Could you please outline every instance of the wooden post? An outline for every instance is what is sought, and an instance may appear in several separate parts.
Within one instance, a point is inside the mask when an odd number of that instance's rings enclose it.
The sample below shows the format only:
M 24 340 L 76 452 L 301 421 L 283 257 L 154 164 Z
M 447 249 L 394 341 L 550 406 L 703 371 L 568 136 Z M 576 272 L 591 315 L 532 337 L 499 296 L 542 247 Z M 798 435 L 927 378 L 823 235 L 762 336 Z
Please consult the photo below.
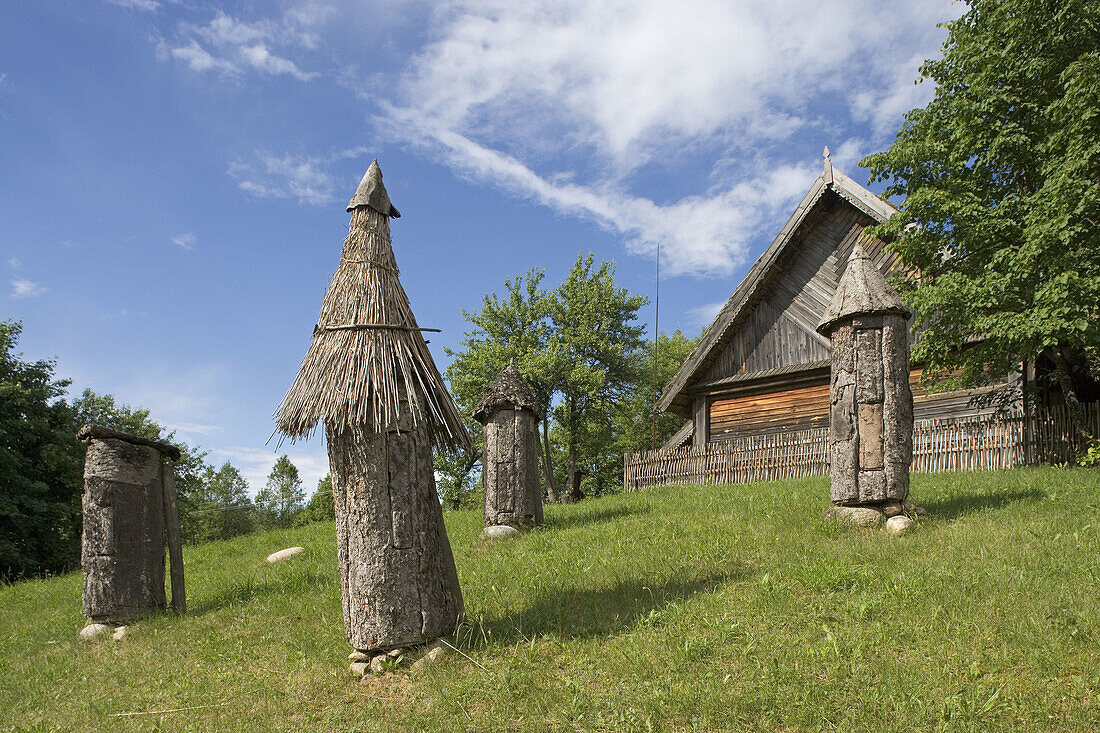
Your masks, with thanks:
M 186 601 L 182 547 L 177 505 L 177 495 L 175 485 L 175 473 L 173 467 L 162 457 L 161 467 L 165 526 L 170 565 L 171 603 L 176 612 L 182 613 L 186 612 Z

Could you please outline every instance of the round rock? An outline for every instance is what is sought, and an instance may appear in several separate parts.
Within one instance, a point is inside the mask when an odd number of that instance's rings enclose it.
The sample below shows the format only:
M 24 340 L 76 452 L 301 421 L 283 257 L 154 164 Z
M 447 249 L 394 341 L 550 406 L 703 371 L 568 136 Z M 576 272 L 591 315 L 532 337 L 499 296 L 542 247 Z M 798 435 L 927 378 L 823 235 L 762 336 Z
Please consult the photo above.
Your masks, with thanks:
M 128 633 L 128 626 L 118 626 L 114 631 L 111 638 L 117 641 L 121 641 L 127 637 Z
M 350 671 L 354 674 L 361 677 L 366 675 L 370 668 L 369 662 L 357 661 L 351 663 L 349 666 Z
M 81 639 L 90 640 L 112 633 L 113 629 L 112 627 L 104 624 L 92 623 L 82 629 L 79 635 Z
M 519 530 L 513 527 L 506 525 L 495 525 L 484 528 L 481 534 L 482 538 L 494 540 L 507 539 L 517 537 L 521 534 Z
M 882 504 L 882 510 L 887 518 L 897 516 L 904 513 L 904 508 L 900 502 L 892 501 Z
M 278 551 L 267 556 L 266 561 L 269 563 L 276 563 L 286 559 L 306 552 L 305 548 L 301 547 L 291 547 Z
M 914 523 L 908 516 L 902 515 L 898 515 L 890 518 L 886 523 L 886 533 L 893 535 L 900 535 L 906 533 L 913 527 Z

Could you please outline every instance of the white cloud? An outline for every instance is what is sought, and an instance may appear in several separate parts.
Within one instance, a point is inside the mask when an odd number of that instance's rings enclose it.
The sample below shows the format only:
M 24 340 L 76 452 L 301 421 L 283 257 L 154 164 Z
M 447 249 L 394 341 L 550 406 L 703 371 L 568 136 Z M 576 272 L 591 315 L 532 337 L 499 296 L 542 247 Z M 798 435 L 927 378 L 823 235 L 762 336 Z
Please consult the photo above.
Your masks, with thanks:
M 213 71 L 239 77 L 249 70 L 272 76 L 289 75 L 304 82 L 318 77 L 320 73 L 304 71 L 293 61 L 272 51 L 272 47 L 313 49 L 317 44 L 317 37 L 313 32 L 300 27 L 310 16 L 298 13 L 286 16 L 281 23 L 270 20 L 245 22 L 219 11 L 207 25 L 182 24 L 175 40 L 171 42 L 162 41 L 157 54 L 162 58 L 170 57 L 185 62 L 192 71 L 201 72 Z
M 195 234 L 188 232 L 176 236 L 171 239 L 173 243 L 185 250 L 193 250 L 197 240 Z
M 14 299 L 25 299 L 39 296 L 47 292 L 47 288 L 41 286 L 27 279 L 20 279 L 11 281 L 12 289 L 10 297 Z
M 157 0 L 105 0 L 109 3 L 124 8 L 138 10 L 148 12 L 155 11 L 159 8 L 160 4 Z
M 934 55 L 944 34 L 935 24 L 962 11 L 943 1 L 884 5 L 876 2 L 749 2 L 634 0 L 515 3 L 508 0 L 455 0 L 436 13 L 430 41 L 411 62 L 392 105 L 383 103 L 383 119 L 394 138 L 422 145 L 462 173 L 531 198 L 563 212 L 587 217 L 624 236 L 629 250 L 648 254 L 660 240 L 670 274 L 726 274 L 747 259 L 747 242 L 803 193 L 819 169 L 819 160 L 791 159 L 784 149 L 793 140 L 817 137 L 830 142 L 849 120 L 831 121 L 833 115 L 867 123 L 878 138 L 899 125 L 901 113 L 921 100 L 910 88 L 920 59 Z M 695 153 L 715 159 L 707 191 L 677 199 L 675 191 L 639 185 L 637 172 Z M 877 149 L 882 141 L 850 139 L 837 146 L 833 161 L 853 164 L 864 149 Z
M 8 261 L 8 265 L 13 269 L 21 269 L 23 263 L 19 259 L 15 257 L 11 257 Z
M 278 156 L 258 151 L 255 162 L 237 161 L 230 165 L 227 173 L 237 180 L 240 188 L 258 197 L 282 198 L 295 199 L 300 203 L 319 206 L 331 203 L 335 200 L 336 178 L 324 169 L 332 161 L 346 156 L 352 151 L 344 151 L 333 156 L 322 158 L 288 155 Z

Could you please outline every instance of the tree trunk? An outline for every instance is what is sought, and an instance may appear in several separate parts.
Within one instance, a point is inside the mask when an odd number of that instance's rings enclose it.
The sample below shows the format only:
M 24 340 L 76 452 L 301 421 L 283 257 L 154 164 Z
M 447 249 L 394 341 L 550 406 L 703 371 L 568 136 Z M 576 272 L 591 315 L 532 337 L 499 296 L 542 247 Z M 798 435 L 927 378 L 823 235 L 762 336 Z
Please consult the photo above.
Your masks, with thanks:
M 551 458 L 551 449 L 548 431 L 548 418 L 542 419 L 542 437 L 544 457 L 543 458 L 543 467 L 545 480 L 547 488 L 548 501 L 551 503 L 559 503 L 559 497 L 556 485 Z
M 400 425 L 401 431 L 376 432 L 359 426 L 336 434 L 328 427 L 328 448 L 332 478 L 345 631 L 352 647 L 365 652 L 422 644 L 451 632 L 463 613 L 463 599 L 435 485 L 431 444 L 424 419 L 416 425 Z
M 1080 440 L 1087 440 L 1090 436 L 1085 427 L 1085 418 L 1084 411 L 1073 386 L 1070 371 L 1069 363 L 1061 349 L 1051 349 L 1055 370 L 1055 376 L 1063 394 L 1063 399 L 1070 419 L 1071 427 L 1074 432 L 1074 437 Z
M 571 442 L 569 449 L 569 456 L 568 477 L 567 481 L 568 489 L 563 498 L 563 503 L 577 503 L 584 499 L 584 495 L 580 489 L 580 481 L 581 477 L 577 467 L 577 450 L 575 442 Z

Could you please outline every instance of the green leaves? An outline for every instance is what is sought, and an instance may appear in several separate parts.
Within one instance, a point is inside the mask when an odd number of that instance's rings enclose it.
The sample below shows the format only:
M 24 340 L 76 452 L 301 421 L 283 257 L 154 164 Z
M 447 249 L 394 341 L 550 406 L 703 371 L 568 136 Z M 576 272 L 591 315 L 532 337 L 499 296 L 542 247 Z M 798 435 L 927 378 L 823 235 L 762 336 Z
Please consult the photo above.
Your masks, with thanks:
M 943 58 L 925 62 L 922 77 L 938 84 L 935 96 L 925 109 L 911 111 L 891 148 L 862 160 L 874 180 L 887 182 L 886 195 L 906 196 L 900 213 L 873 231 L 886 239 L 920 277 L 897 283 L 924 329 L 914 355 L 935 373 L 963 369 L 962 382 L 971 385 L 989 383 L 1019 368 L 1019 362 L 1049 354 L 1055 363 L 1091 363 L 1091 379 L 1097 379 L 1100 347 L 1100 138 L 1100 5 L 1088 1 L 1002 0 L 972 4 L 968 13 L 948 26 Z M 963 348 L 975 335 L 983 341 Z

